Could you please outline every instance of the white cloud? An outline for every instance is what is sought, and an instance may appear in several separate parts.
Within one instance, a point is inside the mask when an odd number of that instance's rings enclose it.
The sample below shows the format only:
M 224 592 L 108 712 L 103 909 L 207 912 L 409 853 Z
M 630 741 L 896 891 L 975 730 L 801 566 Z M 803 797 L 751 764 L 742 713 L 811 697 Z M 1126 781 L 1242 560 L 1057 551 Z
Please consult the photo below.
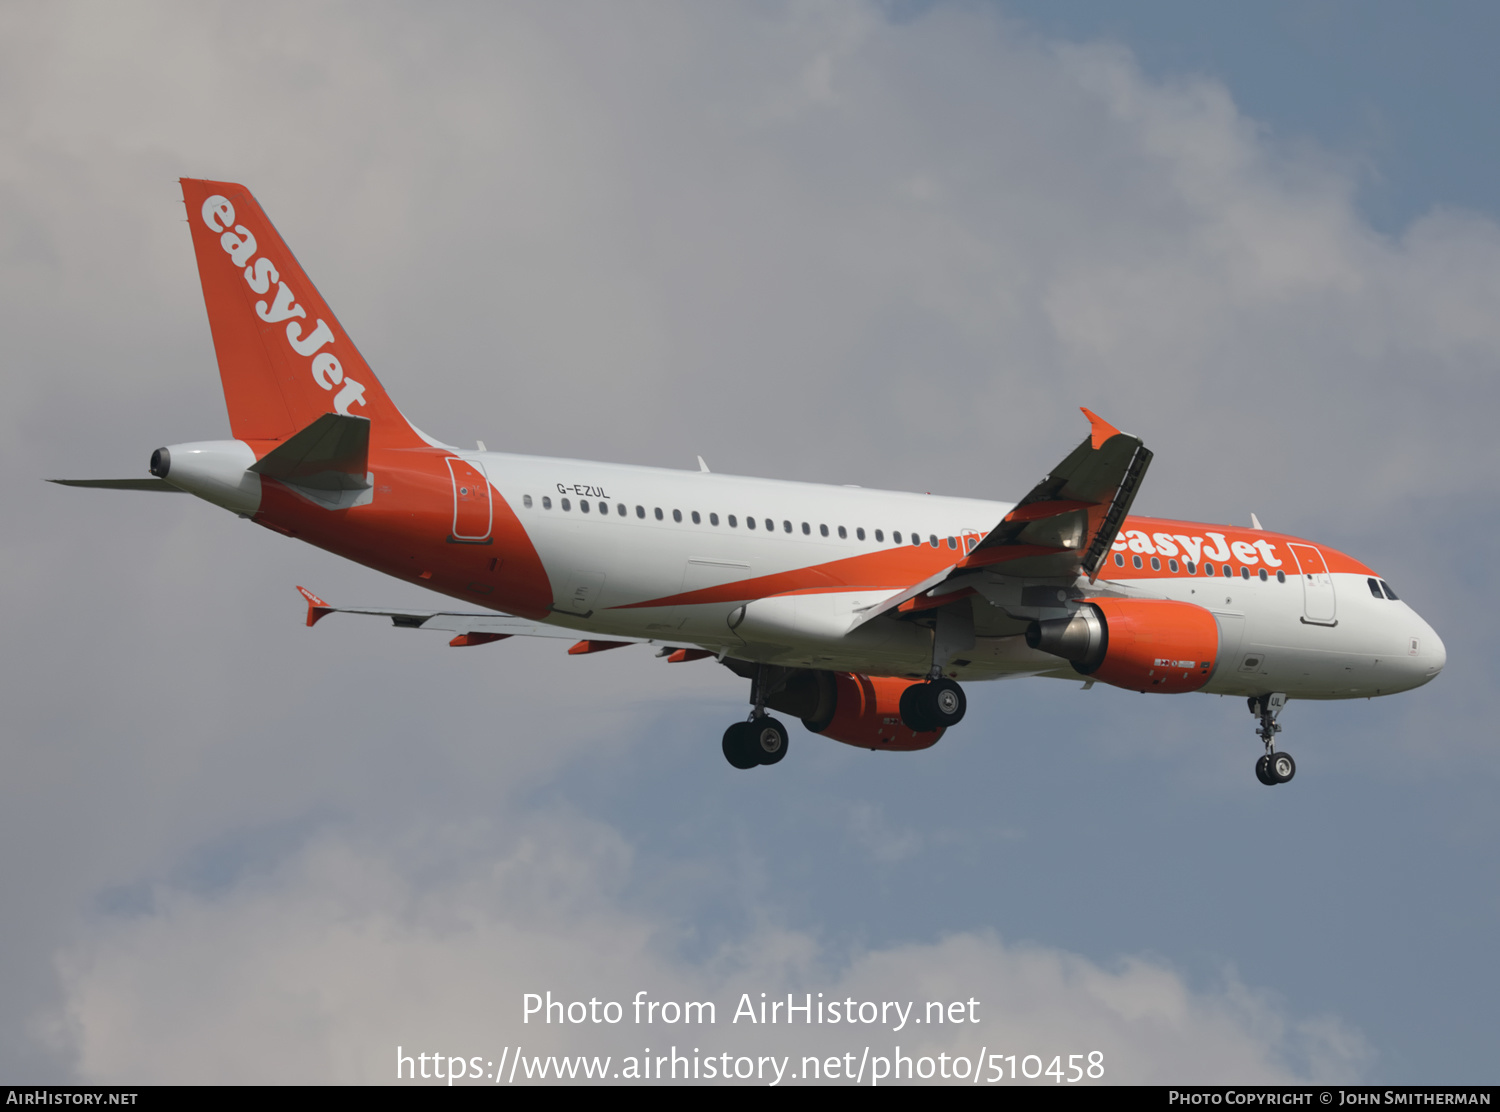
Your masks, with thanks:
M 1108 968 L 1051 947 L 1009 943 L 988 932 L 957 933 L 932 942 L 863 950 L 828 947 L 806 933 L 763 922 L 723 938 L 702 958 L 682 954 L 679 923 L 630 899 L 633 853 L 618 830 L 572 816 L 531 815 L 513 832 L 451 828 L 382 848 L 334 833 L 313 840 L 271 871 L 212 895 L 159 887 L 147 913 L 96 919 L 59 958 L 66 997 L 46 1028 L 75 1060 L 83 1081 L 121 1083 L 394 1081 L 397 1050 L 498 1061 L 505 1046 L 532 1054 L 640 1055 L 698 1048 L 705 1055 L 792 1055 L 794 1072 L 806 1055 L 938 1056 L 1039 1055 L 1043 1061 L 1098 1051 L 1108 1082 L 1266 1082 L 1357 1077 L 1370 1055 L 1360 1035 L 1335 1019 L 1296 1021 L 1270 999 L 1230 979 L 1219 988 L 1196 989 L 1160 960 L 1131 957 Z M 868 1025 L 762 1025 L 735 1016 L 743 994 L 756 1009 L 764 998 L 914 1004 L 901 1030 L 895 1009 Z M 523 1023 L 524 993 L 551 993 L 557 1001 L 618 1001 L 624 1007 L 619 1025 Z M 636 1022 L 632 1002 L 642 989 L 651 1001 L 714 1001 L 717 1022 L 709 1027 Z M 927 1003 L 962 1004 L 949 1021 L 939 1028 Z

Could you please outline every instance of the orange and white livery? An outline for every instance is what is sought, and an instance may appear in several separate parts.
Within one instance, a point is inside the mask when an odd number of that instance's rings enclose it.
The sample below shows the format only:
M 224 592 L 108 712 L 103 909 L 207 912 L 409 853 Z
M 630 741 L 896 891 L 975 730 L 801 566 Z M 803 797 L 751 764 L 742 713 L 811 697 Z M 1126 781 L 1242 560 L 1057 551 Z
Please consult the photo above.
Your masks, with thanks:
M 1260 530 L 1130 516 L 1129 510 L 1152 457 L 1141 441 L 1088 412 L 1091 434 L 1019 502 L 987 501 L 777 481 L 683 471 L 458 449 L 423 434 L 404 418 L 248 190 L 231 182 L 181 181 L 234 439 L 171 445 L 151 455 L 152 479 L 72 480 L 71 485 L 183 490 L 267 527 L 463 602 L 455 611 L 336 608 L 304 589 L 309 625 L 337 611 L 388 616 L 397 626 L 446 631 L 456 647 L 519 636 L 566 637 L 574 655 L 645 643 L 675 663 L 711 657 L 750 681 L 752 712 L 724 732 L 723 753 L 738 768 L 777 763 L 787 753 L 788 731 L 769 711 L 800 717 L 809 730 L 861 748 L 925 749 L 965 716 L 964 682 L 1027 675 L 1079 679 L 1150 693 L 1206 692 L 1247 698 L 1265 749 L 1255 772 L 1268 785 L 1292 779 L 1295 763 L 1274 744 L 1286 699 L 1365 698 L 1425 685 L 1445 666 L 1440 637 L 1368 566 L 1323 544 Z

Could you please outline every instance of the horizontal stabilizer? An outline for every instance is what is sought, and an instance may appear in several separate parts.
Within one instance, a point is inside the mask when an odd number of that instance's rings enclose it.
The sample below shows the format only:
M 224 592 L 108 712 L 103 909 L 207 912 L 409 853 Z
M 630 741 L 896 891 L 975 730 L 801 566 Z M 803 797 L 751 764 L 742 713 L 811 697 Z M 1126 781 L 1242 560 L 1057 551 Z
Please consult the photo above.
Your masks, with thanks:
M 262 457 L 249 470 L 290 484 L 315 490 L 360 490 L 367 487 L 370 422 L 368 418 L 327 412 Z
M 54 483 L 74 487 L 122 490 L 133 490 L 183 493 L 181 489 L 158 478 L 124 478 L 120 479 L 92 479 L 88 480 L 56 479 L 45 480 Z

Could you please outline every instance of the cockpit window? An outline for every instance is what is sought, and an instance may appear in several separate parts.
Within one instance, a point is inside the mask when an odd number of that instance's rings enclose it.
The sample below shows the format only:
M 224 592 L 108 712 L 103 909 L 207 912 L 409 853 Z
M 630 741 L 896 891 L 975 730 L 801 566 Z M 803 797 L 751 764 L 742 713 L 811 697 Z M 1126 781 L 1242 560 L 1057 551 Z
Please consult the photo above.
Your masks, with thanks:
M 1373 596 L 1377 599 L 1384 599 L 1378 582 L 1374 577 L 1367 579 L 1367 584 Z
M 1380 586 L 1382 587 L 1387 598 L 1393 601 L 1397 601 L 1398 597 L 1387 582 L 1383 580 L 1380 580 Z

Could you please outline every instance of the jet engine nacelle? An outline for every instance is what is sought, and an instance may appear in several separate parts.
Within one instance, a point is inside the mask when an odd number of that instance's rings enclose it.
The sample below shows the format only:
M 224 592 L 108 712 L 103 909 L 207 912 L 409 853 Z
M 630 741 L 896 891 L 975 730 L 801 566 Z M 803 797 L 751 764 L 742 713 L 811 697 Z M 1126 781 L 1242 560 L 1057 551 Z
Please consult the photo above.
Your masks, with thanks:
M 860 748 L 910 751 L 928 748 L 939 740 L 944 731 L 940 729 L 919 733 L 913 731 L 902 722 L 899 706 L 902 694 L 917 681 L 887 677 L 876 677 L 846 673 L 823 673 L 832 680 L 832 700 L 824 700 L 825 707 L 820 718 L 802 718 L 808 730 Z
M 1219 626 L 1210 611 L 1194 604 L 1168 600 L 1100 598 L 1084 604 L 1073 617 L 1031 622 L 1025 634 L 1028 646 L 1069 660 L 1078 673 L 1111 685 L 1142 692 L 1177 693 L 1197 690 L 1207 683 L 1215 670 L 1220 646 Z

